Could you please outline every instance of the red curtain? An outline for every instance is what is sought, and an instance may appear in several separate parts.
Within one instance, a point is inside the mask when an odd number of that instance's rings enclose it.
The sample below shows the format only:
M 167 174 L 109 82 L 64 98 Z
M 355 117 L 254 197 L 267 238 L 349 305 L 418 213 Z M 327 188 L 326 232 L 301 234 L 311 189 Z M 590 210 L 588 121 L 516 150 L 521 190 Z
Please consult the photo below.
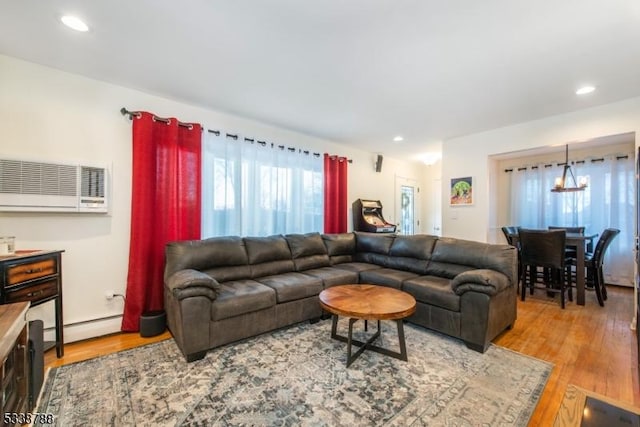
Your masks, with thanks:
M 324 233 L 341 233 L 347 231 L 347 158 L 333 155 L 324 154 Z
M 172 240 L 200 239 L 201 215 L 201 126 L 197 124 L 181 124 L 175 118 L 160 119 L 147 112 L 139 112 L 133 119 L 132 210 L 129 262 L 125 306 L 121 330 L 131 332 L 139 330 L 139 317 L 144 312 L 164 309 L 163 292 L 164 252 L 165 244 Z

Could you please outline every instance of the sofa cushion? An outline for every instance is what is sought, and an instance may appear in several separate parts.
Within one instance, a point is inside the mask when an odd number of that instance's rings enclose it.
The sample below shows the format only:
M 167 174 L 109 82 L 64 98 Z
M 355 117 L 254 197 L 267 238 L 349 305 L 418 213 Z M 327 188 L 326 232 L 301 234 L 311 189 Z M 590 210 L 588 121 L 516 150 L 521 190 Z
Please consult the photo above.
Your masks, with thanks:
M 280 303 L 297 300 L 317 295 L 323 290 L 322 279 L 297 272 L 292 272 L 255 279 L 259 282 L 275 290 L 277 303 Z
M 356 240 L 356 252 L 361 253 L 369 252 L 387 255 L 388 254 L 395 237 L 395 235 L 391 233 L 379 233 L 355 232 Z
M 287 243 L 283 236 L 278 235 L 266 237 L 245 237 L 244 240 L 250 266 L 251 274 L 251 278 L 256 278 L 284 273 L 294 271 L 294 265 L 291 256 L 291 252 Z
M 211 271 L 218 267 L 226 268 L 230 266 L 238 266 L 236 274 L 231 274 L 227 280 L 233 280 L 233 278 L 248 278 L 249 272 L 248 268 L 243 269 L 242 266 L 247 266 L 249 262 L 243 239 L 236 236 L 228 236 L 224 237 L 216 237 L 203 240 L 195 240 L 171 242 L 165 246 L 165 280 L 178 270 L 191 269 L 203 271 Z M 214 279 L 219 280 L 214 274 L 210 274 Z
M 446 278 L 434 276 L 422 276 L 404 281 L 402 285 L 402 290 L 411 294 L 417 301 L 436 306 L 449 310 L 459 312 L 460 310 L 460 297 L 454 293 L 451 287 L 451 281 Z
M 240 280 L 220 284 L 220 288 L 217 298 L 211 305 L 211 319 L 215 321 L 228 318 L 274 306 L 276 303 L 276 296 L 275 291 L 271 288 L 253 280 Z
M 327 250 L 327 254 L 329 255 L 331 265 L 352 261 L 356 246 L 355 235 L 352 233 L 341 233 L 337 234 L 324 234 L 321 236 L 324 244 Z
M 296 259 L 301 257 L 322 254 L 327 254 L 327 250 L 319 233 L 313 232 L 314 233 L 300 234 L 289 234 L 284 236 L 284 237 L 288 244 L 290 249 L 292 258 Z
M 323 267 L 304 271 L 304 274 L 319 278 L 323 281 L 323 286 L 325 288 L 337 285 L 352 284 L 357 284 L 359 276 L 357 272 L 333 267 Z
M 383 268 L 381 266 L 374 264 L 359 262 L 348 262 L 344 263 L 333 265 L 333 267 L 350 271 L 355 272 L 359 274 L 360 272 L 370 270 Z
M 426 274 L 428 265 L 434 245 L 437 239 L 437 236 L 423 235 L 412 235 L 408 236 L 396 236 L 391 246 L 387 260 L 386 267 L 396 269 L 410 271 L 422 275 Z
M 442 237 L 436 242 L 428 268 L 428 274 L 443 277 L 452 278 L 463 272 L 475 269 L 493 269 L 501 272 L 509 277 L 514 284 L 517 280 L 513 253 L 514 247 L 507 245 L 499 245 L 459 239 Z
M 363 232 L 355 232 L 356 238 L 356 252 L 353 257 L 354 261 L 375 264 L 381 266 L 388 266 L 389 262 L 389 250 L 393 242 L 395 235 L 388 233 L 380 233 L 382 234 Z
M 473 270 L 473 267 L 445 262 L 440 262 L 432 260 L 429 264 L 427 268 L 426 274 L 451 279 L 460 274 L 467 271 Z
M 327 250 L 319 233 L 310 233 L 306 234 L 289 234 L 284 236 L 289 246 L 296 271 L 302 271 L 315 268 L 328 267 L 330 262 Z
M 353 255 L 339 255 L 337 256 L 330 256 L 330 263 L 333 267 L 334 266 L 338 264 L 353 262 L 354 258 Z
M 463 250 L 461 246 L 458 246 L 458 239 L 442 237 L 436 242 L 427 271 L 427 275 L 431 275 L 451 279 L 461 273 L 475 268 L 466 263 L 466 250 Z
M 418 274 L 406 271 L 384 268 L 377 269 L 369 270 L 360 273 L 360 283 L 374 284 L 387 286 L 399 289 L 404 281 L 418 276 Z
M 422 260 L 429 260 L 438 237 L 431 235 L 399 235 L 395 237 L 389 251 L 389 255 L 395 257 L 412 258 Z
M 248 279 L 251 277 L 250 265 L 238 265 L 236 266 L 232 266 L 211 268 L 203 269 L 202 272 L 207 274 L 216 280 L 221 283 L 229 281 Z

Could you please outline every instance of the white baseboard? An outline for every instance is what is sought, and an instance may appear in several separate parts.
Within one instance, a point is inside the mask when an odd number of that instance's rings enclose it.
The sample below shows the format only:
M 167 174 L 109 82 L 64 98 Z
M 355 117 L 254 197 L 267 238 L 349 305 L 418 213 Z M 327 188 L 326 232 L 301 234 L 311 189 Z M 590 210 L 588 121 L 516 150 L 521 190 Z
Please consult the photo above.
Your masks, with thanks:
M 89 339 L 114 333 L 121 332 L 122 315 L 117 315 L 108 318 L 92 320 L 64 326 L 64 342 L 67 343 Z M 45 341 L 55 341 L 55 327 L 49 327 L 44 330 L 44 337 Z

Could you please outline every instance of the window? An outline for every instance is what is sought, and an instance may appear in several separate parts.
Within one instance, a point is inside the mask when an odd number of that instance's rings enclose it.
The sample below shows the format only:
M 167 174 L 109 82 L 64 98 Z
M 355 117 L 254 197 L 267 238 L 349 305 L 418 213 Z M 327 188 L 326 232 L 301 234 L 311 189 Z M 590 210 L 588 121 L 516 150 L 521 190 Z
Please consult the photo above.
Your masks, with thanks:
M 316 155 L 266 143 L 258 142 L 238 137 L 230 137 L 207 132 L 203 137 L 202 208 L 202 238 L 228 235 L 249 236 L 265 236 L 275 234 L 321 232 L 323 227 L 323 160 Z

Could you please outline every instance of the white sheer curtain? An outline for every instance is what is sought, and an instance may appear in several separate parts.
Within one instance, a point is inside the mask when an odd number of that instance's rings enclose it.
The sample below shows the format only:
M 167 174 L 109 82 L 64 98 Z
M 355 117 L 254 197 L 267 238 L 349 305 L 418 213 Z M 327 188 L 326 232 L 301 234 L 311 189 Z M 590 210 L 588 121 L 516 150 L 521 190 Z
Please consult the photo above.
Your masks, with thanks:
M 202 200 L 202 238 L 228 235 L 251 236 L 262 236 L 291 233 L 321 232 L 323 225 L 323 161 L 321 157 L 301 150 L 249 140 L 240 136 L 230 137 L 221 132 L 217 134 L 207 131 L 203 137 Z
M 605 259 L 605 282 L 633 286 L 633 244 L 635 193 L 635 178 L 633 155 L 626 156 L 609 156 L 602 159 L 579 162 L 571 166 L 578 182 L 582 176 L 587 178 L 588 186 L 583 192 L 551 193 L 554 179 L 562 174 L 562 167 L 555 165 L 551 166 L 543 164 L 521 168 L 515 168 L 511 173 L 511 224 L 527 228 L 546 228 L 550 226 L 584 226 L 587 234 L 600 233 L 606 228 L 616 228 L 621 230 L 607 251 Z

